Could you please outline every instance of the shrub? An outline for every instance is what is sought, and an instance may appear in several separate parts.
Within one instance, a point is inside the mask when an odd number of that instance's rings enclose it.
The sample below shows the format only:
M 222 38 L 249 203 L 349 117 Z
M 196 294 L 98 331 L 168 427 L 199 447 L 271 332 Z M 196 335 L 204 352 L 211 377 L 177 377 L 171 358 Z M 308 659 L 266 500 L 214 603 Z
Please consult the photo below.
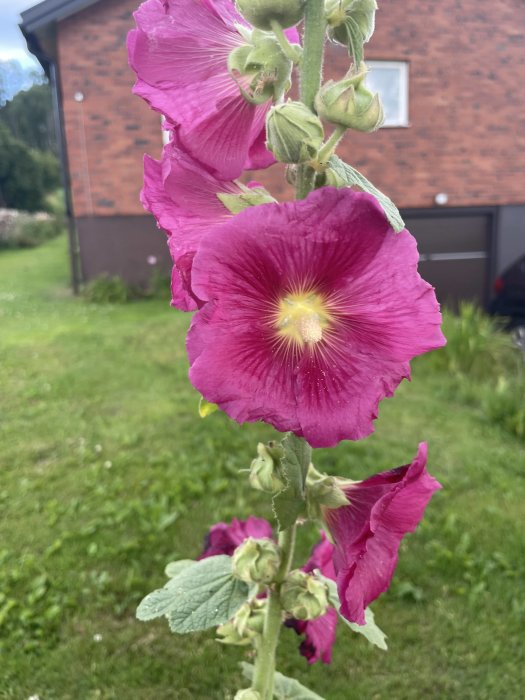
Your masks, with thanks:
M 63 230 L 63 222 L 61 218 L 42 212 L 35 214 L 30 214 L 13 210 L 0 209 L 0 248 L 26 248 L 35 247 L 60 234 Z
M 101 304 L 105 304 L 109 303 L 118 304 L 124 303 L 129 300 L 130 296 L 128 287 L 120 277 L 116 276 L 111 276 L 107 274 L 102 274 L 89 282 L 85 287 L 83 293 L 86 300 L 91 303 Z
M 484 387 L 482 403 L 486 415 L 493 421 L 499 424 L 510 433 L 520 438 L 525 439 L 525 373 L 522 369 L 515 377 L 500 376 L 495 386 L 493 385 Z
M 432 361 L 440 368 L 455 374 L 467 375 L 470 380 L 481 380 L 498 377 L 501 373 L 516 366 L 517 356 L 511 338 L 503 329 L 502 322 L 486 315 L 483 311 L 471 303 L 462 302 L 457 315 L 447 310 L 444 314 L 443 330 L 447 340 L 447 345 L 432 354 Z

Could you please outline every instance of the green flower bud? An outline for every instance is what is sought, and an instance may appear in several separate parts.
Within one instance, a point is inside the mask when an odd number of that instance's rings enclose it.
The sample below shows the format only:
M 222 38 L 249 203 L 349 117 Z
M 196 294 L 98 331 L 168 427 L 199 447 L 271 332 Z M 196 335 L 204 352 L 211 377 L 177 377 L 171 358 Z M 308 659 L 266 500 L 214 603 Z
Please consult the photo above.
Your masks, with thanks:
M 330 39 L 347 46 L 351 55 L 358 59 L 357 63 L 361 61 L 362 45 L 370 40 L 375 28 L 375 13 L 377 9 L 377 0 L 327 0 L 325 7 Z
M 262 600 L 254 599 L 254 600 L 243 604 L 232 619 L 217 628 L 218 640 L 221 643 L 242 646 L 248 645 L 261 634 L 264 626 L 266 600 Z
M 292 66 L 292 61 L 286 57 L 275 38 L 255 29 L 250 36 L 250 43 L 236 48 L 230 54 L 228 60 L 228 69 L 233 78 L 237 80 L 241 92 L 247 101 L 253 104 L 260 104 L 272 99 L 278 99 L 289 89 Z M 246 85 L 246 80 L 239 79 L 248 77 L 250 82 Z
M 267 137 L 267 146 L 273 153 L 277 160 L 287 163 L 303 163 L 315 159 L 324 139 L 324 131 L 320 120 L 307 106 L 300 102 L 291 101 L 275 106 L 268 112 L 266 121 Z
M 275 462 L 268 449 L 264 444 L 259 443 L 257 447 L 258 456 L 252 461 L 251 466 L 249 480 L 252 487 L 258 490 L 269 493 L 274 494 L 278 493 L 285 488 L 285 483 L 280 479 L 278 462 Z
M 306 491 L 308 514 L 311 519 L 320 519 L 322 514 L 321 509 L 322 506 L 332 509 L 336 509 L 349 503 L 348 499 L 341 487 L 336 477 L 331 476 L 318 472 L 311 463 L 310 465 L 306 481 Z
M 261 700 L 260 693 L 252 689 L 245 689 L 237 691 L 234 700 Z
M 276 544 L 271 539 L 256 539 L 249 537 L 235 550 L 232 559 L 233 574 L 238 578 L 248 583 L 262 583 L 266 584 L 270 583 L 274 580 L 280 565 L 280 553 Z
M 281 588 L 281 603 L 285 611 L 297 620 L 310 620 L 321 616 L 326 613 L 329 606 L 327 585 L 314 576 L 299 570 L 294 570 L 288 576 Z
M 378 94 L 372 94 L 364 84 L 366 69 L 362 63 L 359 73 L 349 72 L 343 80 L 336 82 L 330 80 L 321 87 L 315 99 L 315 105 L 319 115 L 331 123 L 364 132 L 370 132 L 379 128 L 384 120 L 383 108 Z
M 236 5 L 238 10 L 251 25 L 265 31 L 272 31 L 272 22 L 277 22 L 281 28 L 287 28 L 296 24 L 302 19 L 304 12 L 305 0 L 236 0 Z

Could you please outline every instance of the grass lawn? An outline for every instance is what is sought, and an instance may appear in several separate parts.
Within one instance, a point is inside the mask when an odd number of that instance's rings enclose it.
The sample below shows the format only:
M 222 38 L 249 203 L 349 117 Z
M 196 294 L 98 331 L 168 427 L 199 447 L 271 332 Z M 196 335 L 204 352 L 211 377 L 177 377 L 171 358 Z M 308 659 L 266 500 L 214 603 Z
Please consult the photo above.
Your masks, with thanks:
M 236 473 L 250 464 L 257 442 L 275 434 L 264 425 L 239 427 L 218 413 L 202 421 L 196 413 L 198 397 L 188 383 L 184 339 L 189 317 L 170 309 L 167 302 L 145 301 L 118 306 L 94 305 L 72 298 L 67 288 L 66 241 L 59 238 L 37 249 L 0 253 L 0 698 L 54 700 L 168 700 L 227 700 L 244 684 L 237 668 L 247 651 L 217 644 L 211 633 L 182 637 L 171 635 L 163 621 L 138 623 L 133 612 L 142 595 L 164 583 L 163 566 L 170 560 L 197 556 L 209 523 L 250 515 L 259 499 Z M 475 406 L 466 406 L 455 391 L 455 379 L 435 368 L 427 357 L 415 362 L 413 383 L 404 383 L 394 399 L 383 402 L 376 433 L 365 441 L 313 453 L 318 469 L 356 478 L 410 461 L 421 439 L 430 442 L 430 470 L 445 486 L 432 500 L 421 528 L 404 542 L 393 586 L 373 606 L 378 623 L 388 635 L 389 652 L 381 652 L 340 625 L 332 667 L 308 666 L 296 651 L 299 640 L 292 631 L 284 629 L 278 667 L 330 700 L 522 699 L 525 685 L 525 444 L 487 421 Z M 301 557 L 316 538 L 316 526 L 305 526 Z

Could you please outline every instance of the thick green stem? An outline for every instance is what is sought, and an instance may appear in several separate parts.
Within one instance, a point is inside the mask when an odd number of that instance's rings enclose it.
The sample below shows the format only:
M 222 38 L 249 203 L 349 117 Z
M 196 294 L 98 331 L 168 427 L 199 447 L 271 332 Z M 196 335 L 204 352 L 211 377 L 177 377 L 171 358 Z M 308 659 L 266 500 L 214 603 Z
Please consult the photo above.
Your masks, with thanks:
M 271 700 L 273 696 L 273 688 L 275 668 L 275 654 L 282 623 L 282 610 L 280 598 L 280 588 L 282 583 L 289 571 L 292 563 L 295 543 L 296 524 L 279 534 L 279 544 L 281 551 L 281 564 L 274 585 L 269 594 L 268 602 L 262 638 L 258 646 L 252 688 L 260 693 L 261 700 Z
M 321 82 L 324 44 L 325 40 L 326 22 L 324 7 L 324 0 L 307 0 L 305 9 L 303 54 L 301 67 L 300 100 L 313 111 L 315 97 L 319 89 Z M 315 179 L 315 170 L 306 164 L 302 164 L 298 168 L 296 190 L 296 198 L 301 199 L 314 189 Z

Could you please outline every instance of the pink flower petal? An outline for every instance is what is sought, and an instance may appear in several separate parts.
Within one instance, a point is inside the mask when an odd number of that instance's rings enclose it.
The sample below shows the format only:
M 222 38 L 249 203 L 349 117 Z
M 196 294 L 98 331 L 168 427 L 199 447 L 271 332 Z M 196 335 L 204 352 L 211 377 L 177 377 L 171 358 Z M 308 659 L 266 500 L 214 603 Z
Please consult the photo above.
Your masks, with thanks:
M 222 554 L 231 556 L 237 547 L 248 537 L 272 539 L 273 532 L 270 524 L 265 520 L 250 515 L 246 520 L 233 519 L 229 525 L 222 522 L 216 524 L 211 527 L 205 539 L 204 551 L 197 559 L 201 559 Z
M 415 530 L 433 493 L 442 486 L 426 471 L 427 444 L 421 443 L 414 461 L 409 465 L 378 474 L 364 481 L 347 484 L 344 489 L 351 504 L 334 510 L 324 509 L 323 515 L 335 543 L 334 561 L 342 615 L 351 621 L 361 625 L 365 624 L 364 609 L 389 587 L 397 563 L 399 546 L 404 535 Z

